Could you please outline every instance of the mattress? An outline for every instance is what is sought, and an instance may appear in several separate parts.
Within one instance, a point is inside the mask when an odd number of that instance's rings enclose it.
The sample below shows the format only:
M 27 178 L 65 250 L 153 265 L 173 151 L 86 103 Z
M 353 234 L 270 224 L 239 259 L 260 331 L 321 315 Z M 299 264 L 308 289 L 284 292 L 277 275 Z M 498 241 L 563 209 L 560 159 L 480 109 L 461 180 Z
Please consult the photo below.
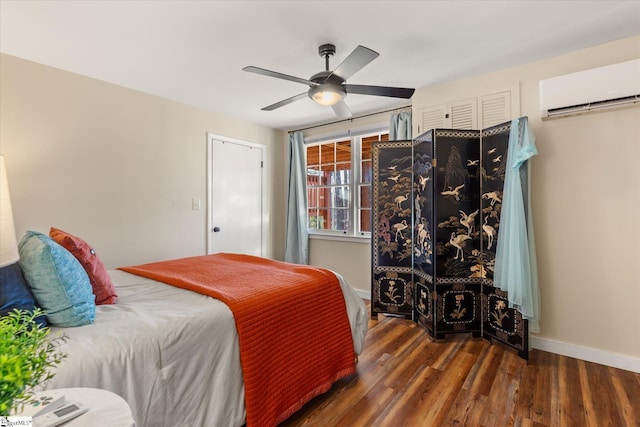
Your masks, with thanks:
M 204 426 L 242 426 L 245 420 L 244 393 L 238 341 L 233 315 L 226 305 L 213 298 L 117 270 L 109 271 L 118 292 L 118 304 L 97 306 L 95 324 L 74 328 L 52 328 L 51 337 L 64 333 L 68 338 L 63 350 L 69 355 L 57 368 L 54 378 L 46 384 L 45 389 L 73 387 L 91 387 L 109 390 L 123 397 L 129 404 L 139 427 L 155 427 L 179 425 Z M 338 274 L 340 280 L 351 328 L 355 353 L 361 354 L 367 329 L 368 315 L 364 302 Z

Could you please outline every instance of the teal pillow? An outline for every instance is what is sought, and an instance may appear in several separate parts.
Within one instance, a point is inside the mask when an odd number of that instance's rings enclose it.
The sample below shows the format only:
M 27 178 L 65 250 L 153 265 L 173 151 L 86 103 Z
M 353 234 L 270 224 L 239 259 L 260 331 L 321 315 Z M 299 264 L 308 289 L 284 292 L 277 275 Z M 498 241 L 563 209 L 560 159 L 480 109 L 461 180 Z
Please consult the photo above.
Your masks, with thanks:
M 95 316 L 95 297 L 92 292 L 92 288 L 88 275 L 77 259 L 68 251 L 48 236 L 38 232 L 28 231 L 19 243 L 20 263 L 26 280 L 36 300 L 45 312 L 50 323 L 55 326 L 64 327 L 80 326 L 93 323 Z

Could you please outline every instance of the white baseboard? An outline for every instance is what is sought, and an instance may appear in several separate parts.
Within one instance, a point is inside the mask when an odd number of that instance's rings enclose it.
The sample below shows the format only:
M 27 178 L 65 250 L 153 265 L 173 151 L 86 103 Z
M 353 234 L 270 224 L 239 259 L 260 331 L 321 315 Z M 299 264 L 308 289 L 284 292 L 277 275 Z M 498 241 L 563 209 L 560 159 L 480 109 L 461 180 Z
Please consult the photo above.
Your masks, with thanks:
M 530 336 L 530 347 L 549 352 L 579 359 L 612 367 L 630 371 L 640 373 L 640 358 L 620 354 L 592 348 L 549 339 Z

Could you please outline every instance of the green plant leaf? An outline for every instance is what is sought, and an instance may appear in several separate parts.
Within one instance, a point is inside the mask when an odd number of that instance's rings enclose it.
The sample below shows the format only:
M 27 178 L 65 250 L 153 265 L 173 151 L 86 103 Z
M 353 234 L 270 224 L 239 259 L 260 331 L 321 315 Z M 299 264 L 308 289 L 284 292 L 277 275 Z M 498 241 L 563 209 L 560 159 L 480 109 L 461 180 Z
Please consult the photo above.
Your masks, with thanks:
M 13 410 L 19 409 L 33 395 L 33 388 L 44 383 L 53 377 L 54 373 L 52 369 L 67 356 L 59 348 L 68 338 L 64 335 L 50 339 L 50 328 L 40 328 L 34 320 L 43 314 L 42 310 L 36 309 L 33 311 L 15 310 L 0 318 L 0 415 L 7 415 Z

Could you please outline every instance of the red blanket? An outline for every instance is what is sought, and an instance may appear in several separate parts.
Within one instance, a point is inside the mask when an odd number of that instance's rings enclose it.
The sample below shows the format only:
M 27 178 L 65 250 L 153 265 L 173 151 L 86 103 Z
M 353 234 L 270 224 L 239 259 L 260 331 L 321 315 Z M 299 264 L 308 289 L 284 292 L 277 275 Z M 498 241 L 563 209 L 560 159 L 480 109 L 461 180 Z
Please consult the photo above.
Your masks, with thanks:
M 323 269 L 275 261 L 246 255 L 230 254 L 216 254 L 121 268 L 121 270 L 208 295 L 223 301 L 233 312 L 239 337 L 241 362 L 243 373 L 248 427 L 273 426 L 283 421 L 314 397 L 327 391 L 336 380 L 355 372 L 355 355 L 346 308 L 339 282 L 333 273 Z

